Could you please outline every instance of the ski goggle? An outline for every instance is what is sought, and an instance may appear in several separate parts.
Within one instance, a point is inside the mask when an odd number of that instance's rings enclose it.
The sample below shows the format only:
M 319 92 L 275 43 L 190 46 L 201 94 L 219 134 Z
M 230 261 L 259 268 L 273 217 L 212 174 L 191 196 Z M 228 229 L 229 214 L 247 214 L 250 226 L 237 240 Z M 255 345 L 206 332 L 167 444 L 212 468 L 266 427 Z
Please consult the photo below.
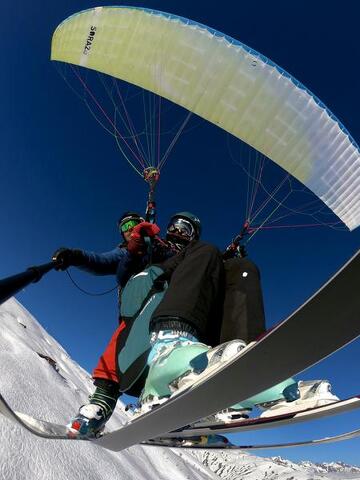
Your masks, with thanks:
M 140 223 L 141 223 L 142 219 L 138 218 L 140 219 L 131 219 L 127 221 L 124 223 L 120 224 L 120 229 L 123 234 L 133 228 Z
M 167 229 L 167 233 L 168 233 L 182 237 L 191 240 L 195 237 L 195 231 L 193 225 L 188 221 L 184 219 L 178 218 L 172 222 L 168 225 Z

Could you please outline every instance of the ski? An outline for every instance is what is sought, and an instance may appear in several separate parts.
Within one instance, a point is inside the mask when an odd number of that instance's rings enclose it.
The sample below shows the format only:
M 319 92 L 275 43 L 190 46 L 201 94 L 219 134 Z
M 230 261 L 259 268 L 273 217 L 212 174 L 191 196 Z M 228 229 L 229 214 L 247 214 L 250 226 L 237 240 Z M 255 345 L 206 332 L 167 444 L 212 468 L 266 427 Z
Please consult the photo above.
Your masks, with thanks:
M 228 363 L 193 385 L 175 394 L 168 400 L 151 411 L 133 419 L 119 429 L 105 434 L 100 438 L 93 440 L 95 444 L 113 451 L 119 451 L 152 438 L 160 437 L 168 433 L 244 400 L 314 365 L 354 340 L 360 335 L 360 298 L 355 288 L 360 276 L 360 250 L 324 286 L 290 316 L 268 332 L 258 341 L 248 346 Z M 38 420 L 32 421 L 26 414 L 15 414 L 1 396 L 0 407 L 1 411 L 35 434 L 46 438 L 67 439 L 67 427 Z M 299 343 L 303 348 L 298 348 Z
M 257 450 L 274 449 L 307 446 L 311 446 L 348 440 L 356 438 L 360 436 L 360 428 L 352 431 L 347 432 L 333 436 L 317 439 L 294 442 L 267 444 L 243 445 L 236 445 L 229 442 L 214 442 L 206 445 L 206 437 L 200 438 L 192 441 L 184 438 L 173 439 L 167 438 L 162 438 L 141 442 L 142 445 L 151 446 L 156 446 L 176 448 L 201 449 L 210 450 L 222 450 L 226 449 L 233 450 Z
M 185 440 L 189 437 L 204 437 L 216 434 L 226 434 L 279 427 L 285 425 L 303 422 L 336 415 L 360 408 L 360 394 L 328 405 L 285 414 L 262 418 L 260 417 L 227 423 L 220 423 L 209 425 L 203 425 L 196 427 L 171 432 L 161 437 L 162 444 L 174 440 Z M 66 426 L 37 419 L 24 413 L 13 411 L 0 393 L 0 413 L 19 424 L 33 434 L 48 439 L 66 439 L 85 440 L 87 439 L 69 437 L 69 431 Z M 154 444 L 155 441 L 149 440 L 149 444 Z
M 257 342 L 245 348 L 230 362 L 192 386 L 173 395 L 169 400 L 143 415 L 131 421 L 120 429 L 105 435 L 94 443 L 114 451 L 118 451 L 151 438 L 159 437 L 182 426 L 190 424 L 198 420 L 244 400 L 312 366 L 360 336 L 360 298 L 355 287 L 360 277 L 360 251 L 358 251 L 328 282 L 290 316 L 267 333 Z
M 273 415 L 268 417 L 259 417 L 247 419 L 234 420 L 227 422 L 206 423 L 188 427 L 171 432 L 162 437 L 170 438 L 179 437 L 184 438 L 194 436 L 204 436 L 214 434 L 220 434 L 233 433 L 272 428 L 318 419 L 330 416 L 334 416 L 360 408 L 360 395 L 358 395 L 326 405 L 277 415 Z
M 68 430 L 66 426 L 53 423 L 38 419 L 24 413 L 14 411 L 8 404 L 2 395 L 0 393 L 0 413 L 4 415 L 4 416 L 18 424 L 33 434 L 40 437 L 50 439 L 58 439 L 60 440 L 69 439 L 68 434 Z

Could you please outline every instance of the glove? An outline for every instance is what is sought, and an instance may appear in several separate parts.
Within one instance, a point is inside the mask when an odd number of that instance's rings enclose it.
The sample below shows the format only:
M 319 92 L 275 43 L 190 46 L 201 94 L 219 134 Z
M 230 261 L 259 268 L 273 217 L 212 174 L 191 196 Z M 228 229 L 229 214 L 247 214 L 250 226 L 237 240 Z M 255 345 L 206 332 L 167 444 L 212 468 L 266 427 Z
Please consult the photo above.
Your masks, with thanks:
M 146 237 L 154 238 L 160 231 L 160 228 L 155 224 L 147 222 L 141 222 L 133 228 L 131 236 L 131 239 L 135 238 Z
M 72 249 L 62 247 L 55 251 L 52 257 L 52 261 L 58 265 L 54 268 L 57 270 L 61 270 L 61 271 L 65 270 L 70 266 L 78 266 L 83 264 L 85 259 L 82 251 L 78 249 Z
M 238 258 L 243 258 L 247 256 L 248 255 L 246 249 L 247 248 L 243 245 L 239 245 L 231 244 L 231 246 L 230 244 L 222 255 L 223 260 L 227 260 L 228 259 L 237 257 Z
M 146 251 L 146 245 L 144 239 L 144 237 L 154 238 L 160 231 L 160 228 L 155 224 L 147 222 L 142 222 L 133 228 L 131 236 L 127 246 L 129 252 L 134 255 L 143 255 Z

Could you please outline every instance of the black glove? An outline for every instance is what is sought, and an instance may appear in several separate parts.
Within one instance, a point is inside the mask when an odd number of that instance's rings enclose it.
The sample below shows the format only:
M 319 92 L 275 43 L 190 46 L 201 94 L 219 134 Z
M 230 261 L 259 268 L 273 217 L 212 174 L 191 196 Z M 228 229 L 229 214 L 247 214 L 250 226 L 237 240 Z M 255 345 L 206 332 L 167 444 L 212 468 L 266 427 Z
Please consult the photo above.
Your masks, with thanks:
M 232 242 L 222 254 L 223 261 L 228 259 L 237 257 L 239 258 L 243 258 L 247 256 L 247 252 L 245 246 L 243 245 L 237 245 L 233 243 Z
M 78 266 L 84 264 L 85 260 L 84 255 L 82 251 L 78 249 L 72 249 L 62 247 L 55 251 L 52 257 L 52 261 L 58 265 L 54 268 L 57 270 L 66 270 L 70 266 Z

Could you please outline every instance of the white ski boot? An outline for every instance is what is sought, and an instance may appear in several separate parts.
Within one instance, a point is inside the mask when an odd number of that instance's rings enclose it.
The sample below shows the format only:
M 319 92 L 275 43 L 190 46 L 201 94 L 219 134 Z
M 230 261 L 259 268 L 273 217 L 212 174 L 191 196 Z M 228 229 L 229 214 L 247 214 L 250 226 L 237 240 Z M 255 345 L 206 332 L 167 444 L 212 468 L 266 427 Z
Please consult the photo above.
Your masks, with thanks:
M 111 416 L 115 408 L 117 400 L 119 396 L 119 388 L 117 383 L 109 380 L 101 379 L 95 379 L 94 383 L 96 387 L 95 392 L 89 397 L 90 403 L 81 406 L 77 414 L 70 422 L 67 426 L 68 428 L 68 435 L 71 439 L 75 437 L 82 438 L 95 438 L 101 435 L 105 428 L 105 425 Z
M 253 409 L 249 408 L 245 408 L 239 404 L 228 408 L 211 415 L 203 418 L 191 424 L 191 427 L 205 427 L 219 423 L 231 424 L 231 423 L 249 419 L 249 415 Z
M 300 395 L 298 399 L 290 402 L 283 399 L 256 405 L 261 409 L 265 411 L 259 416 L 266 417 L 285 414 L 327 405 L 334 402 L 339 401 L 339 398 L 335 395 L 331 393 L 331 385 L 328 380 L 311 380 L 307 381 L 298 381 L 298 387 Z
M 82 406 L 74 419 L 67 425 L 69 438 L 89 438 L 87 439 L 95 438 L 101 435 L 104 430 L 106 423 L 110 416 L 105 414 L 105 410 L 99 405 L 95 404 L 87 404 Z

